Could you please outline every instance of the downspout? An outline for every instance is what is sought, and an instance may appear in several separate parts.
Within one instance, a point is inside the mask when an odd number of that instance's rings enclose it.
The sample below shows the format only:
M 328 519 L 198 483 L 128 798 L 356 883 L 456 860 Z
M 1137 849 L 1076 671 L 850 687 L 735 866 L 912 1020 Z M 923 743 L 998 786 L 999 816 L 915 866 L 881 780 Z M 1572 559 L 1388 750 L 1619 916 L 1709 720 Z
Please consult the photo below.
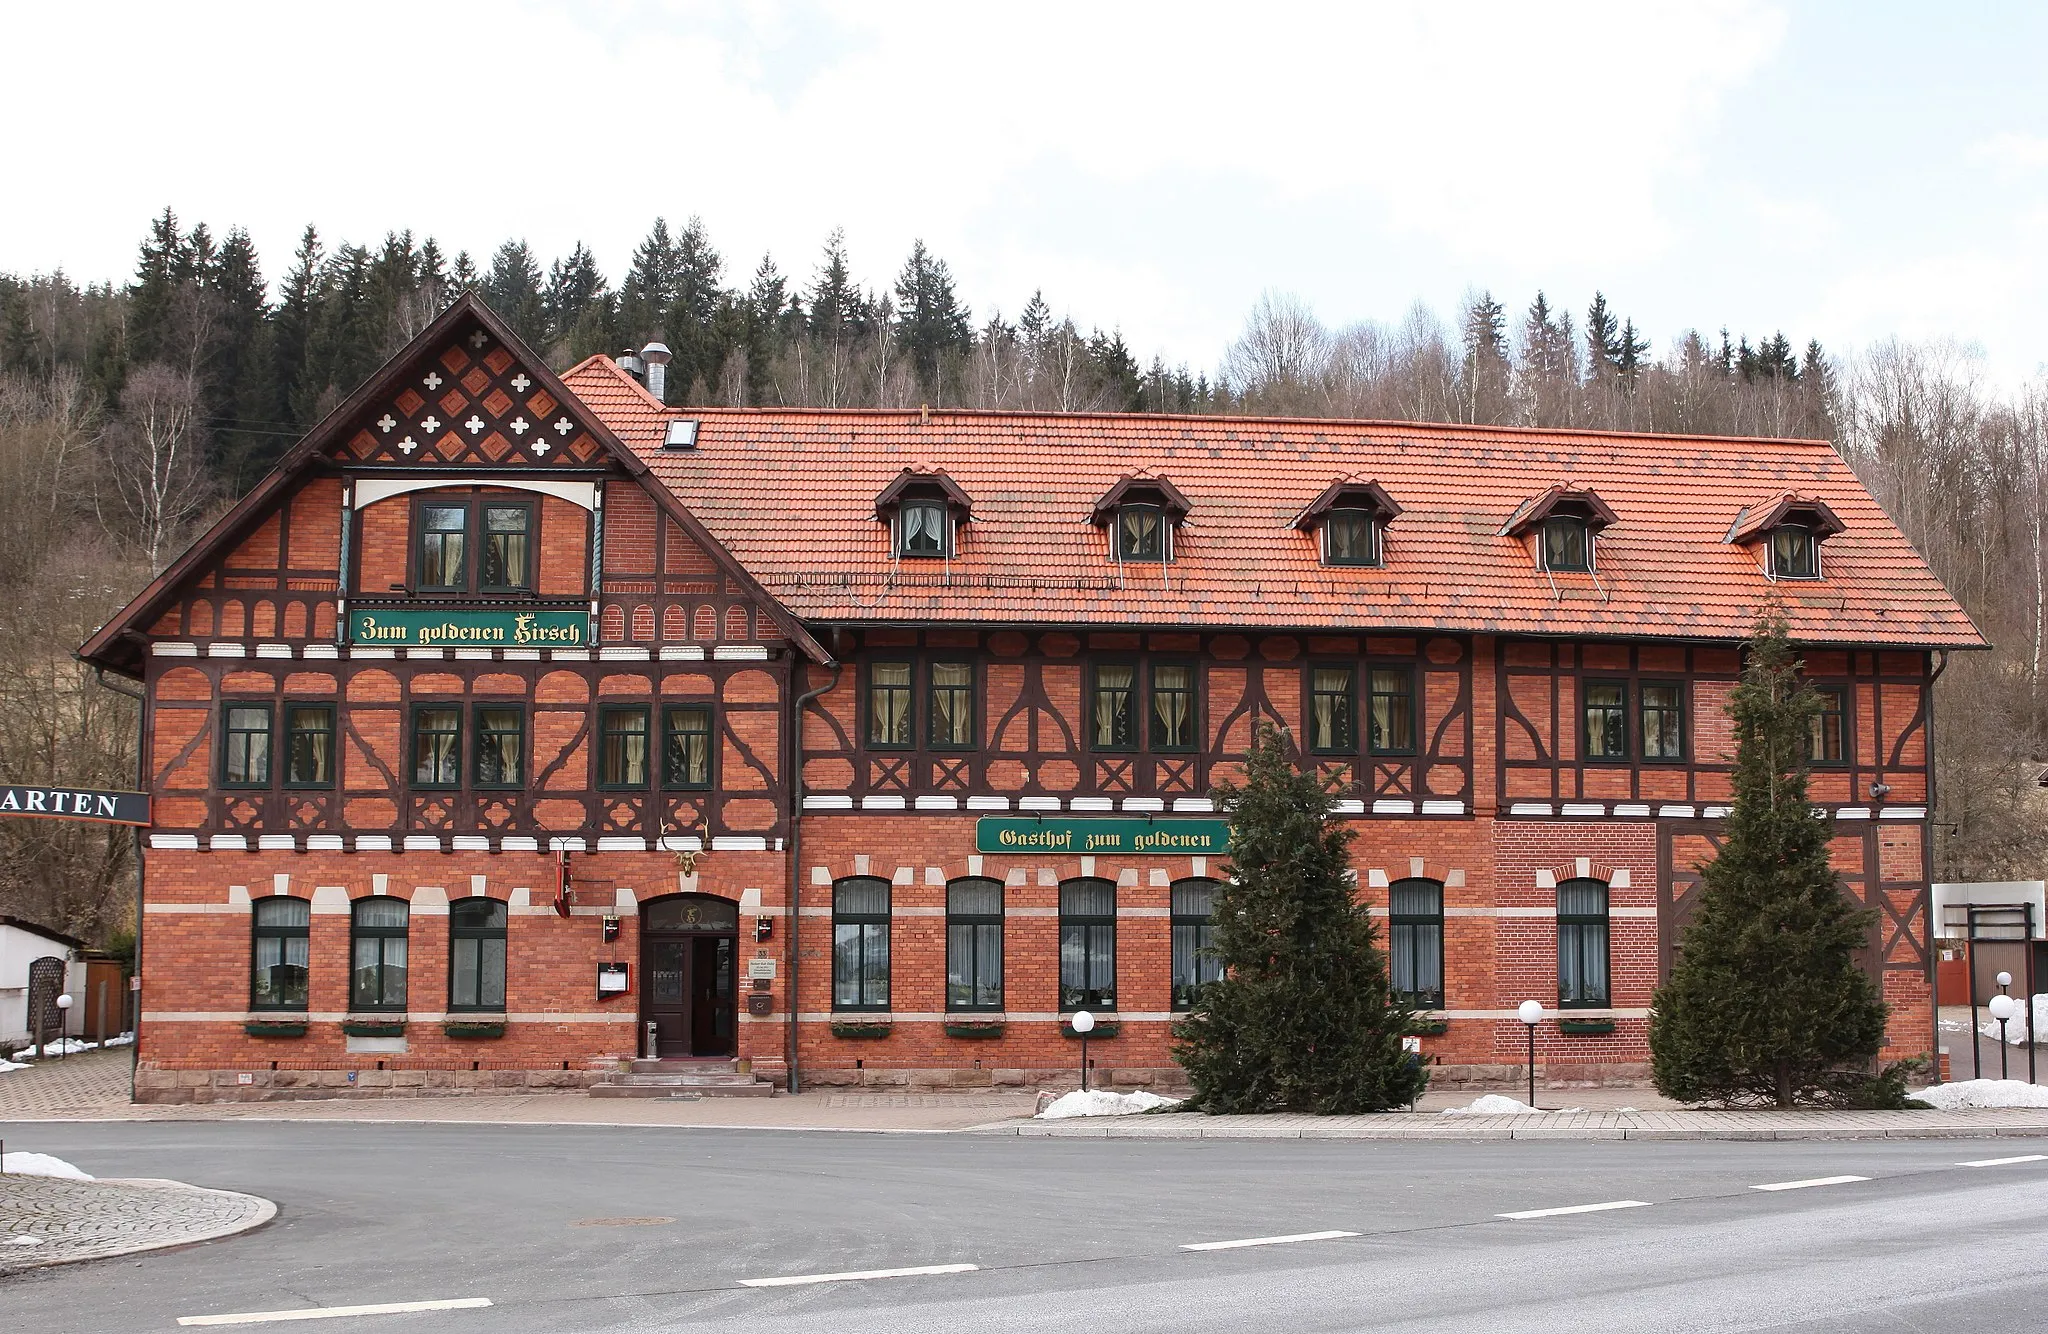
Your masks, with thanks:
M 1927 836 L 1923 843 L 1928 878 L 1920 910 L 1928 932 L 1926 955 L 1930 990 L 1931 1056 L 1934 1063 L 1931 1078 L 1938 1082 L 1941 1076 L 1939 1061 L 1940 1026 L 1936 942 L 1939 925 L 1934 918 L 1932 889 L 1934 865 L 1933 838 L 1936 831 L 1936 771 L 1934 755 L 1935 686 L 1949 663 L 1949 651 L 1935 650 L 1936 666 L 1928 680 L 1926 700 L 1926 732 Z M 2030 1020 L 2032 1000 L 2028 1002 Z M 1972 977 L 1970 983 L 1973 990 L 1975 983 Z M 1979 1035 L 1972 1032 L 1972 1041 Z
M 96 665 L 94 669 L 96 683 L 113 692 L 134 699 L 138 702 L 136 773 L 136 790 L 146 792 L 146 741 L 147 698 L 143 691 L 129 689 L 111 682 L 106 677 L 104 668 Z M 135 910 L 133 978 L 140 980 L 144 937 L 144 828 L 136 825 L 133 829 L 135 873 Z M 139 990 L 135 1018 L 135 1036 L 130 1045 L 130 1103 L 135 1102 L 135 1084 L 142 1044 Z M 123 1011 L 128 1006 L 124 996 Z
M 800 1003 L 800 937 L 802 870 L 801 847 L 804 786 L 802 767 L 802 730 L 804 710 L 814 699 L 838 687 L 844 663 L 834 658 L 831 680 L 794 698 L 788 746 L 791 802 L 790 807 L 789 943 L 788 993 L 789 1017 L 786 1058 L 788 1093 L 800 1092 L 799 1047 Z

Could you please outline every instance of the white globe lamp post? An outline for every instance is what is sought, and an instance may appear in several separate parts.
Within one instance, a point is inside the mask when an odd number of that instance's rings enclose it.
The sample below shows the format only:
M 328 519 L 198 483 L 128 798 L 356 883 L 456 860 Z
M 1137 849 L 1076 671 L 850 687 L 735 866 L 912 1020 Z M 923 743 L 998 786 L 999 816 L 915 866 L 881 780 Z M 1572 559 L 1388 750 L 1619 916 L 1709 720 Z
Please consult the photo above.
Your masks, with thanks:
M 68 1026 L 68 1013 L 74 1002 L 72 996 L 66 993 L 58 996 L 55 1001 L 59 1011 L 59 1050 L 61 1059 L 68 1049 L 65 1043 Z
M 1528 1057 L 1527 1064 L 1529 1105 L 1533 1108 L 1536 1104 L 1534 1081 L 1535 1035 L 1537 1025 L 1544 1019 L 1544 1009 L 1539 1002 L 1532 999 L 1519 1004 L 1517 1015 L 1526 1028 Z
M 1084 1010 L 1074 1012 L 1070 1020 L 1071 1027 L 1081 1037 L 1080 1080 L 1080 1089 L 1087 1092 L 1089 1085 L 1088 1040 L 1096 1022 L 1091 1012 Z
M 1991 1015 L 1999 1023 L 2000 1037 L 2000 1077 L 2002 1081 L 2008 1077 L 2007 1070 L 2008 1053 L 2007 1040 L 2007 1026 L 2018 1010 L 2018 1003 L 2009 995 L 2001 994 L 1990 999 L 1989 1006 Z M 2007 977 L 2001 973 L 2001 978 Z

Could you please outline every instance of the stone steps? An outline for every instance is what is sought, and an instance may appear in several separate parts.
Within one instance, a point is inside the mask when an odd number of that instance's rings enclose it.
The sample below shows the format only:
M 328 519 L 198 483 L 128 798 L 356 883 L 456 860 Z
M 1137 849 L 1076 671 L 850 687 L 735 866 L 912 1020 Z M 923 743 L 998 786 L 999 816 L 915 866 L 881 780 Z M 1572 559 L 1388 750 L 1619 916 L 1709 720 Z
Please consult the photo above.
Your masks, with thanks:
M 750 1073 L 740 1073 L 732 1060 L 678 1059 L 638 1059 L 631 1062 L 631 1070 L 589 1087 L 589 1096 L 601 1098 L 764 1097 L 773 1096 L 774 1086 Z

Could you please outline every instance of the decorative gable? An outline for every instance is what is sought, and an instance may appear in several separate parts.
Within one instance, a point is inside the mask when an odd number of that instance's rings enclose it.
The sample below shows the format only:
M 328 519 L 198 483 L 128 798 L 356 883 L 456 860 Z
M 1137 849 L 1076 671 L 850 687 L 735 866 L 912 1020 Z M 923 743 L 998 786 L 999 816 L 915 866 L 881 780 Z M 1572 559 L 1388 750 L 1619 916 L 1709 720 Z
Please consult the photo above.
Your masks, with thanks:
M 1789 524 L 1801 525 L 1811 530 L 1818 541 L 1845 531 L 1845 526 L 1830 507 L 1818 498 L 1787 491 L 1763 503 L 1746 507 L 1738 513 L 1726 540 L 1732 545 L 1745 545 L 1762 540 L 1778 527 Z
M 332 455 L 344 462 L 395 466 L 470 467 L 590 467 L 599 460 L 603 447 L 577 411 L 543 387 L 544 378 L 478 320 L 459 321 L 446 340 L 422 352 L 358 411 Z

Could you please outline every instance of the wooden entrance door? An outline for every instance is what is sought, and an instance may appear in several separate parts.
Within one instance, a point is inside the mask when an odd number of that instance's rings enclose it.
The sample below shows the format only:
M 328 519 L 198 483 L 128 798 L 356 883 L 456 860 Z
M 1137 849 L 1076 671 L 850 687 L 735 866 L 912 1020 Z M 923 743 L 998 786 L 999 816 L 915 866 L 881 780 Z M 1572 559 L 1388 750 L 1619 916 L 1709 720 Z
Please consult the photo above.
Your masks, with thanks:
M 735 1053 L 736 1017 L 737 904 L 707 895 L 679 895 L 650 902 L 642 907 L 642 1019 L 656 1024 L 656 1055 L 663 1058 L 728 1057 Z

